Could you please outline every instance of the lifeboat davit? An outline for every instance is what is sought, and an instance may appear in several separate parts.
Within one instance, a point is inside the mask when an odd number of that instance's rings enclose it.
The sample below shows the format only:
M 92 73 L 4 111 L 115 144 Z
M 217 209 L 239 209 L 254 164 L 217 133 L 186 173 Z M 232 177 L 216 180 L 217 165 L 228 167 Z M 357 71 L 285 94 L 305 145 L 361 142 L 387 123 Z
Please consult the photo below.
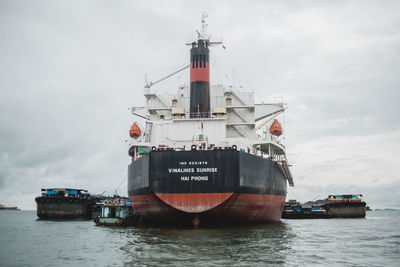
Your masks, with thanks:
M 129 133 L 132 138 L 136 139 L 141 135 L 141 131 L 139 126 L 138 126 L 136 122 L 134 123 L 133 123 L 130 129 Z
M 271 134 L 276 136 L 280 136 L 282 133 L 282 127 L 279 121 L 275 119 L 273 123 L 271 124 L 270 129 L 269 128 Z

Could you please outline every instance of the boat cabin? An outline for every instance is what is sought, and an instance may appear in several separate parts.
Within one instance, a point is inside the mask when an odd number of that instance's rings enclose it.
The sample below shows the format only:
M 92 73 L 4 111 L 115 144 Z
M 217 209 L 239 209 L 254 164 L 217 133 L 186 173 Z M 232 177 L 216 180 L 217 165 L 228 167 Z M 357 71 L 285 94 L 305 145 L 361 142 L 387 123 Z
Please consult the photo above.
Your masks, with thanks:
M 362 200 L 362 195 L 360 194 L 349 194 L 347 195 L 329 195 L 328 198 L 328 203 L 341 202 L 361 202 Z
M 131 225 L 134 221 L 134 215 L 129 198 L 125 197 L 114 196 L 110 198 L 106 198 L 99 203 L 98 204 L 101 210 L 99 216 L 95 220 L 96 225 L 117 226 L 127 225 Z

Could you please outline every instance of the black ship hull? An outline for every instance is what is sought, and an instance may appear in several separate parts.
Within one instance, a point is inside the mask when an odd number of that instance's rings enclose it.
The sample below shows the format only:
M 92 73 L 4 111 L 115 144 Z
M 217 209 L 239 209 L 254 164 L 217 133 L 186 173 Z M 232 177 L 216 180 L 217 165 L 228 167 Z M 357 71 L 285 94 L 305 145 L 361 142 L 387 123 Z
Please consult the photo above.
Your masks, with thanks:
M 134 211 L 139 214 L 144 221 L 149 223 L 188 224 L 198 221 L 203 225 L 220 224 L 236 224 L 274 222 L 280 221 L 285 201 L 287 189 L 286 177 L 278 164 L 270 160 L 240 151 L 232 150 L 221 150 L 195 151 L 153 151 L 132 162 L 128 169 L 128 191 Z

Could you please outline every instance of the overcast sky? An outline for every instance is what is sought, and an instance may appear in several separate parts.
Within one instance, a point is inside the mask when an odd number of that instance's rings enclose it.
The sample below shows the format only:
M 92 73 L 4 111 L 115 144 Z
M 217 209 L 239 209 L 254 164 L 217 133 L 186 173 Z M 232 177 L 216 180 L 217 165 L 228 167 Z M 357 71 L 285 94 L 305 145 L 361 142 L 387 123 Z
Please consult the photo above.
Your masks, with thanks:
M 212 47 L 212 83 L 241 86 L 246 90 L 254 90 L 257 100 L 284 97 L 289 107 L 284 117 L 287 150 L 296 186 L 289 189 L 288 198 L 305 201 L 337 193 L 362 193 L 371 208 L 390 207 L 400 208 L 400 87 L 400 1 L 49 1 L 0 1 L 0 203 L 14 204 L 24 209 L 36 209 L 34 199 L 43 187 L 75 187 L 88 189 L 90 192 L 112 194 L 122 181 L 118 193 L 127 195 L 125 176 L 130 159 L 127 153 L 128 130 L 134 120 L 129 111 L 131 105 L 144 105 L 143 89 L 145 73 L 153 81 L 187 64 L 189 60 L 189 48 L 184 45 L 195 38 L 195 30 L 200 28 L 201 12 L 208 12 L 208 31 L 215 40 L 223 40 L 226 48 Z M 188 83 L 190 74 L 186 71 L 154 87 L 161 92 L 174 92 L 181 83 Z

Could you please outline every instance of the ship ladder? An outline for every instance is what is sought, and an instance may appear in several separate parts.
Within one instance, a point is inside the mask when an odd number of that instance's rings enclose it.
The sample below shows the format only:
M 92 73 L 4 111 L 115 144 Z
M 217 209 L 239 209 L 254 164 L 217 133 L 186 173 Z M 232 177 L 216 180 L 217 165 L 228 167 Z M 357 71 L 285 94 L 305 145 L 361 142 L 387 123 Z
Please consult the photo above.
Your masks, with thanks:
M 285 156 L 284 160 L 280 161 L 281 164 L 278 164 L 281 166 L 284 173 L 287 178 L 288 181 L 290 186 L 294 186 L 293 177 L 288 164 L 286 157 Z

